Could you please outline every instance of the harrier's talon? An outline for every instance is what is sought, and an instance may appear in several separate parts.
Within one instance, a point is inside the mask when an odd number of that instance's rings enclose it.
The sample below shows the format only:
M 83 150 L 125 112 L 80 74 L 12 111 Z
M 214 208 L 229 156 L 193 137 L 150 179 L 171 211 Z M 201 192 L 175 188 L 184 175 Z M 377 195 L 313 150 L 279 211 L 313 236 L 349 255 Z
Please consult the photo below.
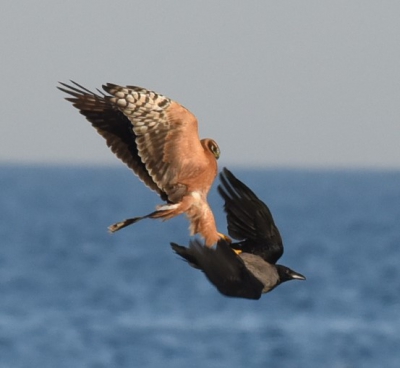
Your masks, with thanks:
M 230 244 L 232 243 L 232 239 L 229 236 L 222 233 L 218 232 L 218 236 L 223 240 L 224 240 L 228 243 Z

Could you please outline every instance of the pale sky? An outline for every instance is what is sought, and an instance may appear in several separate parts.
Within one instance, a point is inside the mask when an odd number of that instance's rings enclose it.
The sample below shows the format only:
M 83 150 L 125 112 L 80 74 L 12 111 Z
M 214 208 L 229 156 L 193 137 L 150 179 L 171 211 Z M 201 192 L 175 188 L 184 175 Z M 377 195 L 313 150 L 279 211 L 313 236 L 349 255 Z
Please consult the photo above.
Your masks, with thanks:
M 0 163 L 120 164 L 100 136 L 56 88 L 56 82 L 74 80 L 90 89 L 100 88 L 106 82 L 141 86 L 161 93 L 181 103 L 195 114 L 199 121 L 200 136 L 216 139 L 221 149 L 220 165 L 310 168 L 400 168 L 400 1 L 343 0 L 327 1 L 245 1 L 241 0 L 119 1 L 92 0 L 88 1 L 37 0 L 33 1 L 2 1 L 0 15 L 0 48 L 1 106 Z

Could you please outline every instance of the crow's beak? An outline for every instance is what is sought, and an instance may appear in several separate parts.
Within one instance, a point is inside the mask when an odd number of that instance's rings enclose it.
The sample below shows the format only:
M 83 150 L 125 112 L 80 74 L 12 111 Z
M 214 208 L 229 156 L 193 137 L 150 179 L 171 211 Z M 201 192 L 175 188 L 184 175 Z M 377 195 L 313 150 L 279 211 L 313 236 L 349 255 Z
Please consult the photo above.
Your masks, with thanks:
M 306 277 L 303 275 L 294 271 L 293 270 L 290 274 L 290 275 L 292 279 L 301 280 L 306 280 Z

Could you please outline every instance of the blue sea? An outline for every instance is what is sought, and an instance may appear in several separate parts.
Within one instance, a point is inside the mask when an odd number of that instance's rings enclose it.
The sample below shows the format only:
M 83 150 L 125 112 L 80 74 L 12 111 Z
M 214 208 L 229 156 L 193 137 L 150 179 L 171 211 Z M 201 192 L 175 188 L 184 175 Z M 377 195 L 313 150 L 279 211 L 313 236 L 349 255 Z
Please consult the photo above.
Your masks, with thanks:
M 228 298 L 219 294 L 200 271 L 191 268 L 171 251 L 169 242 L 188 245 L 188 221 L 183 216 L 166 222 L 146 220 L 110 235 L 107 226 L 122 219 L 151 212 L 161 200 L 124 167 L 51 167 L 2 165 L 0 172 L 0 367 L 33 368 L 173 367 L 178 368 L 223 367 L 388 368 L 400 367 L 400 172 L 381 171 L 255 170 L 229 168 L 267 203 L 283 236 L 285 252 L 280 262 L 305 275 L 308 280 L 287 282 L 257 301 Z M 209 197 L 221 232 L 226 232 L 226 223 L 221 201 L 214 187 Z

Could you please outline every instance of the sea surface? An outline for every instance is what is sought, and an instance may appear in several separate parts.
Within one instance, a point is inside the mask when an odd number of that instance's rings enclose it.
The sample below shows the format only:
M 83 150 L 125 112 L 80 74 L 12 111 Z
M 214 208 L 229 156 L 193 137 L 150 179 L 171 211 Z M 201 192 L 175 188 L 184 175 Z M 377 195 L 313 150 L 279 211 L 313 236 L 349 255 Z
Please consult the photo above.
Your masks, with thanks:
M 286 250 L 280 262 L 305 275 L 308 280 L 285 283 L 257 301 L 223 297 L 200 272 L 191 268 L 171 251 L 169 243 L 189 244 L 188 223 L 184 216 L 165 222 L 146 220 L 110 235 L 107 226 L 122 219 L 151 212 L 161 200 L 123 166 L 114 168 L 15 166 L 2 165 L 0 169 L 0 368 L 41 368 L 166 367 L 183 368 L 226 367 L 385 368 L 400 368 L 400 172 L 377 171 L 248 170 L 229 168 L 268 204 L 283 237 Z M 226 232 L 226 223 L 221 201 L 214 185 L 210 198 L 220 231 Z

